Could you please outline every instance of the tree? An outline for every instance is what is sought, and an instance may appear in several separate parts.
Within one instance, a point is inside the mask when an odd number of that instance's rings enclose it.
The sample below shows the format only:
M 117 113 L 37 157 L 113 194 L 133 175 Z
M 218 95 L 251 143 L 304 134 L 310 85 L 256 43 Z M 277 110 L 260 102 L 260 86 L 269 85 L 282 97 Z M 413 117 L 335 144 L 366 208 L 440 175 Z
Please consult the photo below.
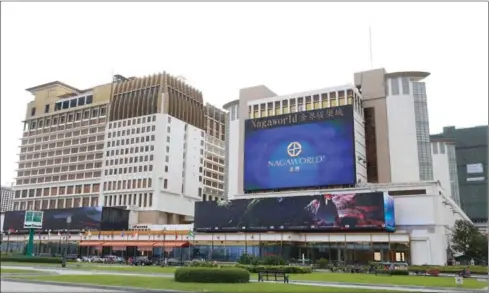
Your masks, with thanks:
M 456 220 L 454 228 L 452 232 L 452 246 L 454 250 L 462 254 L 470 259 L 474 259 L 474 260 L 482 258 L 486 259 L 488 254 L 488 240 L 470 221 L 460 220 Z

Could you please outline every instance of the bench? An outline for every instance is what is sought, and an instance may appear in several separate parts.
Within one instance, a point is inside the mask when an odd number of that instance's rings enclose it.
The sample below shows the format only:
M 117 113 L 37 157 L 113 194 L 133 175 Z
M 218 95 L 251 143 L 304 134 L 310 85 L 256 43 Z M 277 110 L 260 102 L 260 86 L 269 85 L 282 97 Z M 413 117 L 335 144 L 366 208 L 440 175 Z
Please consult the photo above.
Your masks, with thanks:
M 276 281 L 283 280 L 283 283 L 289 283 L 289 277 L 285 272 L 275 271 L 262 271 L 258 273 L 258 282 L 269 281 Z

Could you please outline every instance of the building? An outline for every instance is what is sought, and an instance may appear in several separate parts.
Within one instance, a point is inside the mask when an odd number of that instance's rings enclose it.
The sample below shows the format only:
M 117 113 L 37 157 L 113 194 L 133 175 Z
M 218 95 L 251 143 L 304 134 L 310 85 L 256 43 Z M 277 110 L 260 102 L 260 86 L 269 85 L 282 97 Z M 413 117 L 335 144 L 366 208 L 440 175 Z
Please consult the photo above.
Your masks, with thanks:
M 206 102 L 205 107 L 205 127 L 206 135 L 205 139 L 203 183 L 204 187 L 202 200 L 218 200 L 224 198 L 224 177 L 226 172 L 225 167 L 225 139 L 227 116 L 226 112 Z
M 326 192 L 347 194 L 388 192 L 393 197 L 396 232 L 376 231 L 357 231 L 353 229 L 334 232 L 282 231 L 245 231 L 228 226 L 228 222 L 220 221 L 224 213 L 208 213 L 208 204 L 214 205 L 213 209 L 224 209 L 224 205 L 217 208 L 218 202 L 202 202 L 200 214 L 206 216 L 203 222 L 196 213 L 196 223 L 187 225 L 134 225 L 130 231 L 103 231 L 98 234 L 87 232 L 81 234 L 73 233 L 68 241 L 65 234 L 43 234 L 41 240 L 36 238 L 36 251 L 43 253 L 55 253 L 68 247 L 73 254 L 81 251 L 82 255 L 91 255 L 101 253 L 125 256 L 150 255 L 159 256 L 163 247 L 166 252 L 165 256 L 184 260 L 198 258 L 221 261 L 236 261 L 244 251 L 258 256 L 279 255 L 289 260 L 305 258 L 315 261 L 325 257 L 328 261 L 343 261 L 349 263 L 366 263 L 370 261 L 391 261 L 406 262 L 412 265 L 444 265 L 452 254 L 448 245 L 451 235 L 450 228 L 458 218 L 468 220 L 466 215 L 450 197 L 445 196 L 439 182 L 420 182 L 414 183 L 373 184 L 359 188 L 322 190 Z M 17 251 L 21 251 L 25 244 L 25 234 L 14 233 L 9 237 L 10 247 Z M 226 231 L 210 233 L 200 232 L 190 233 L 209 224 L 217 224 Z M 274 206 L 272 211 L 266 210 L 254 211 L 252 217 L 259 220 L 275 212 Z M 275 199 L 276 195 L 264 194 L 245 195 L 243 200 L 251 201 L 257 197 Z M 291 192 L 280 194 L 284 197 L 309 197 L 311 192 Z M 7 244 L 4 240 L 2 250 L 6 250 Z M 246 217 L 242 213 L 235 216 Z M 303 210 L 300 205 L 298 209 Z
M 445 191 L 446 195 L 451 197 L 460 207 L 461 203 L 460 200 L 459 187 L 455 143 L 452 139 L 446 139 L 433 137 L 431 140 L 432 155 L 433 161 L 433 171 L 434 179 L 440 181 L 441 185 Z
M 1 207 L 0 212 L 10 211 L 13 210 L 13 201 L 15 193 L 15 191 L 11 188 L 6 187 L 2 186 L 1 189 Z
M 394 182 L 412 182 L 433 180 L 433 170 L 430 143 L 428 111 L 427 106 L 426 86 L 423 81 L 430 73 L 416 71 L 387 73 L 384 68 L 354 73 L 354 83 L 361 90 L 365 115 L 365 134 L 367 154 L 367 181 L 383 183 Z
M 205 140 L 205 114 L 202 93 L 189 85 L 182 79 L 165 73 L 140 78 L 128 78 L 118 75 L 114 78 L 110 111 L 106 130 L 102 182 L 100 199 L 104 206 L 125 206 L 139 211 L 138 223 L 169 224 L 177 224 L 192 221 L 194 202 L 202 199 L 202 183 Z
M 460 201 L 461 207 L 471 220 L 478 226 L 482 228 L 487 229 L 488 204 L 487 199 L 488 190 L 487 189 L 487 139 L 488 125 L 468 128 L 445 127 L 442 133 L 430 136 L 432 140 L 443 141 L 453 141 L 455 145 L 455 151 Z
M 107 119 L 107 109 L 111 94 L 111 83 L 81 90 L 61 82 L 56 81 L 26 89 L 34 95 L 34 100 L 28 103 L 20 149 L 16 182 L 14 189 L 15 193 L 13 205 L 14 210 L 67 208 L 85 206 L 95 206 L 99 205 L 100 184 L 102 169 L 105 130 Z
M 34 100 L 28 104 L 20 153 L 13 210 L 70 208 L 94 206 L 125 207 L 133 211 L 133 222 L 160 224 L 188 222 L 193 218 L 194 201 L 202 200 L 206 173 L 214 180 L 207 190 L 211 199 L 222 197 L 222 185 L 224 166 L 222 144 L 224 114 L 204 106 L 202 93 L 189 85 L 181 78 L 164 73 L 140 78 L 116 75 L 111 83 L 82 90 L 60 82 L 53 82 L 26 89 L 34 95 Z M 208 149 L 209 153 L 204 154 L 206 143 L 206 130 L 210 132 Z M 204 173 L 205 166 L 215 171 Z
M 354 86 L 345 86 L 328 88 L 282 96 L 277 95 L 264 86 L 241 89 L 239 99 L 228 103 L 223 106 L 229 113 L 228 124 L 227 143 L 226 147 L 227 155 L 226 193 L 229 199 L 244 192 L 243 173 L 245 146 L 245 120 L 250 119 L 276 117 L 293 113 L 301 113 L 307 111 L 325 109 L 348 105 L 352 105 L 354 114 L 355 163 L 356 175 L 353 183 L 365 183 L 367 179 L 366 165 L 365 138 L 363 123 L 362 96 Z

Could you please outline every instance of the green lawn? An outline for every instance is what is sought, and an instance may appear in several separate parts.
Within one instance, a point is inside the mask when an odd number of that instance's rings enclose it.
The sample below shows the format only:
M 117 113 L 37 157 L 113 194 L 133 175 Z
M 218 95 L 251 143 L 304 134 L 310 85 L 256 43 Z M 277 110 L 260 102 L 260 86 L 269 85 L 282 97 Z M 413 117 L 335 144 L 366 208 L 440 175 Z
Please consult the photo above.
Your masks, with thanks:
M 1 274 L 43 274 L 44 272 L 36 270 L 23 269 L 19 269 L 1 268 L 0 271 Z
M 390 284 L 410 286 L 445 287 L 456 287 L 455 281 L 453 277 L 408 276 L 393 276 L 364 274 L 330 273 L 316 272 L 311 274 L 290 274 L 290 280 L 293 281 L 341 282 L 352 283 L 379 284 Z M 128 272 L 171 274 L 175 271 L 175 267 L 143 266 L 138 266 L 110 265 L 83 263 L 79 264 L 73 263 L 69 263 L 66 268 L 85 270 L 115 271 Z M 478 281 L 474 279 L 465 279 L 463 288 L 469 288 L 474 289 L 487 287 L 487 283 Z M 60 264 L 48 264 L 12 263 L 12 264 L 28 266 L 55 266 L 60 267 Z M 257 280 L 257 274 L 252 274 L 251 278 Z M 11 265 L 11 263 L 2 263 L 2 265 Z
M 95 275 L 59 275 L 57 276 L 29 277 L 20 277 L 18 278 L 33 280 L 85 284 L 128 287 L 135 287 L 149 289 L 162 289 L 186 291 L 199 292 L 232 293 L 254 293 L 258 292 L 267 293 L 277 292 L 292 293 L 305 293 L 352 292 L 352 288 L 340 288 L 285 284 L 263 283 L 231 284 L 214 284 L 192 283 L 178 283 L 170 278 L 144 277 L 144 280 L 140 279 L 143 277 L 129 276 Z M 383 293 L 393 293 L 394 291 L 364 290 L 355 289 L 355 292 L 366 293 L 382 292 Z

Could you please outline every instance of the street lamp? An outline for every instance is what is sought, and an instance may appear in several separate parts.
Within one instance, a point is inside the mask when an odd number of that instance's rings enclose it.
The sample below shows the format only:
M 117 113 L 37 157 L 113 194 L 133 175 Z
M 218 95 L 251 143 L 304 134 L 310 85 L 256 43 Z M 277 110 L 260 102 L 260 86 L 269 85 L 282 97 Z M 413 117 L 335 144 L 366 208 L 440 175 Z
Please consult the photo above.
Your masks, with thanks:
M 62 260 L 62 266 L 63 268 L 66 267 L 66 262 L 68 246 L 68 237 L 69 225 L 70 225 L 72 220 L 71 216 L 70 216 L 66 218 L 66 222 L 67 226 L 65 237 L 66 241 L 66 245 Z

